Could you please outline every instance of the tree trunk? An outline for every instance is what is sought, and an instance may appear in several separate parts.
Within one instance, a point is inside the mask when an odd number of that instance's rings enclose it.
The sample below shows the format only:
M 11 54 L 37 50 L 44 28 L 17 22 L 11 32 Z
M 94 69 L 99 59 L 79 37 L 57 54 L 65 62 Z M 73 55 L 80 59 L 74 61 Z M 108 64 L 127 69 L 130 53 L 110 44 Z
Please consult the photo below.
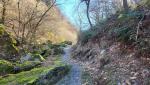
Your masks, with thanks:
M 5 0 L 1 1 L 3 2 L 2 6 L 3 4 L 2 12 L 2 16 L 1 21 L 2 19 L 1 23 L 4 24 L 5 22 L 6 10 L 6 1 Z
M 91 23 L 89 12 L 90 0 L 87 0 L 86 2 L 87 8 L 86 12 L 87 14 L 87 18 L 91 28 L 92 28 L 92 21 Z
M 127 0 L 123 0 L 123 3 L 124 11 L 127 12 L 129 11 L 128 1 Z

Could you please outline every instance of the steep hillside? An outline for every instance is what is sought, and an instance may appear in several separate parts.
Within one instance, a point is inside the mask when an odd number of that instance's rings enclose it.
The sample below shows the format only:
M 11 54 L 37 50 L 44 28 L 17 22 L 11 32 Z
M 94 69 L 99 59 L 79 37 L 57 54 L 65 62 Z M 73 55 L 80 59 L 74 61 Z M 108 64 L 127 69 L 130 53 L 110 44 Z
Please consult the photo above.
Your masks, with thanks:
M 148 2 L 143 4 L 145 5 L 140 5 L 135 9 L 127 13 L 121 12 L 119 12 L 113 15 L 105 21 L 101 23 L 100 22 L 98 26 L 94 26 L 92 30 L 90 29 L 82 33 L 78 42 L 78 44 L 73 47 L 72 54 L 73 58 L 74 58 L 81 63 L 86 70 L 88 70 L 91 75 L 94 79 L 95 80 L 95 84 L 93 85 L 150 85 L 150 80 L 149 82 L 150 76 L 150 24 L 150 12 L 149 8 L 150 8 L 148 1 L 150 0 L 144 0 Z

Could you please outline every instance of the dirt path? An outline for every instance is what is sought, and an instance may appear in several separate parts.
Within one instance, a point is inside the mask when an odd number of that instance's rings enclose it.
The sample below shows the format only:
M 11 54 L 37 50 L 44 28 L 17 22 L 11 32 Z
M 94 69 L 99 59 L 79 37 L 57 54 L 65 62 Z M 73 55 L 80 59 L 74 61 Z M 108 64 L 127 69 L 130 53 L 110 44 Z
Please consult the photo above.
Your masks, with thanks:
M 68 47 L 64 49 L 65 53 L 62 58 L 62 61 L 67 64 L 70 64 L 72 67 L 70 73 L 67 75 L 69 76 L 67 76 L 62 80 L 55 85 L 82 85 L 81 82 L 81 73 L 82 73 L 80 65 L 76 63 L 72 62 L 71 63 L 70 53 L 71 47 Z

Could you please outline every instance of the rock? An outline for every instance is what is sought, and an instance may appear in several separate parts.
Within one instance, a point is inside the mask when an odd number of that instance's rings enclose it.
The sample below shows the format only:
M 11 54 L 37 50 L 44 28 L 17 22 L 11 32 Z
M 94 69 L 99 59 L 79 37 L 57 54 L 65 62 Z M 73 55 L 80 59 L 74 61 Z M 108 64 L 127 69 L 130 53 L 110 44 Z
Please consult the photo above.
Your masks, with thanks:
M 29 85 L 54 85 L 62 78 L 69 72 L 70 68 L 69 66 L 59 66 L 61 67 L 57 67 L 50 71 L 45 75 L 43 75 L 38 79 L 31 84 Z
M 45 60 L 42 55 L 38 54 L 34 54 L 28 53 L 28 54 L 20 59 L 22 63 L 26 61 L 41 61 L 39 62 L 45 61 Z
M 41 61 L 41 62 L 46 60 L 43 58 L 44 57 L 39 54 L 33 54 L 31 60 L 37 61 Z
M 14 73 L 17 73 L 21 71 L 21 68 L 16 66 L 14 68 Z
M 100 68 L 109 63 L 110 59 L 109 61 L 109 56 L 107 55 L 107 51 L 106 50 L 102 50 L 100 53 L 99 57 L 100 67 Z
M 32 54 L 30 53 L 26 54 L 25 56 L 20 58 L 21 63 L 24 63 L 22 62 L 27 61 L 31 60 L 32 56 Z
M 41 62 L 37 61 L 26 61 L 22 63 L 16 63 L 15 67 L 14 68 L 14 73 L 17 73 L 23 71 L 27 71 L 32 69 L 36 67 L 37 66 L 41 65 Z

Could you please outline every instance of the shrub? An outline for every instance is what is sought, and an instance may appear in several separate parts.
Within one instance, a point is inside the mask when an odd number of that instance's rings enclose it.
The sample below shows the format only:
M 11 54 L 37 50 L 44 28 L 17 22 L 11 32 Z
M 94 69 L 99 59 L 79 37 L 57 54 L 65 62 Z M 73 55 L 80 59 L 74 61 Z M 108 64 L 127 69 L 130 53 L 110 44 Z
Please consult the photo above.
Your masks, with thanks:
M 143 15 L 144 14 L 138 11 L 131 11 L 127 13 L 121 13 L 118 17 L 119 20 L 123 20 L 124 22 L 124 20 L 137 19 L 141 19 Z
M 88 30 L 81 32 L 80 37 L 81 43 L 85 43 L 89 41 L 88 40 L 95 36 L 97 33 L 93 30 Z
M 126 27 L 123 27 L 119 28 L 114 28 L 114 29 L 110 31 L 110 35 L 114 35 L 112 36 L 115 37 L 117 41 L 128 42 L 133 40 L 131 37 L 133 33 L 133 30 L 130 28 Z

